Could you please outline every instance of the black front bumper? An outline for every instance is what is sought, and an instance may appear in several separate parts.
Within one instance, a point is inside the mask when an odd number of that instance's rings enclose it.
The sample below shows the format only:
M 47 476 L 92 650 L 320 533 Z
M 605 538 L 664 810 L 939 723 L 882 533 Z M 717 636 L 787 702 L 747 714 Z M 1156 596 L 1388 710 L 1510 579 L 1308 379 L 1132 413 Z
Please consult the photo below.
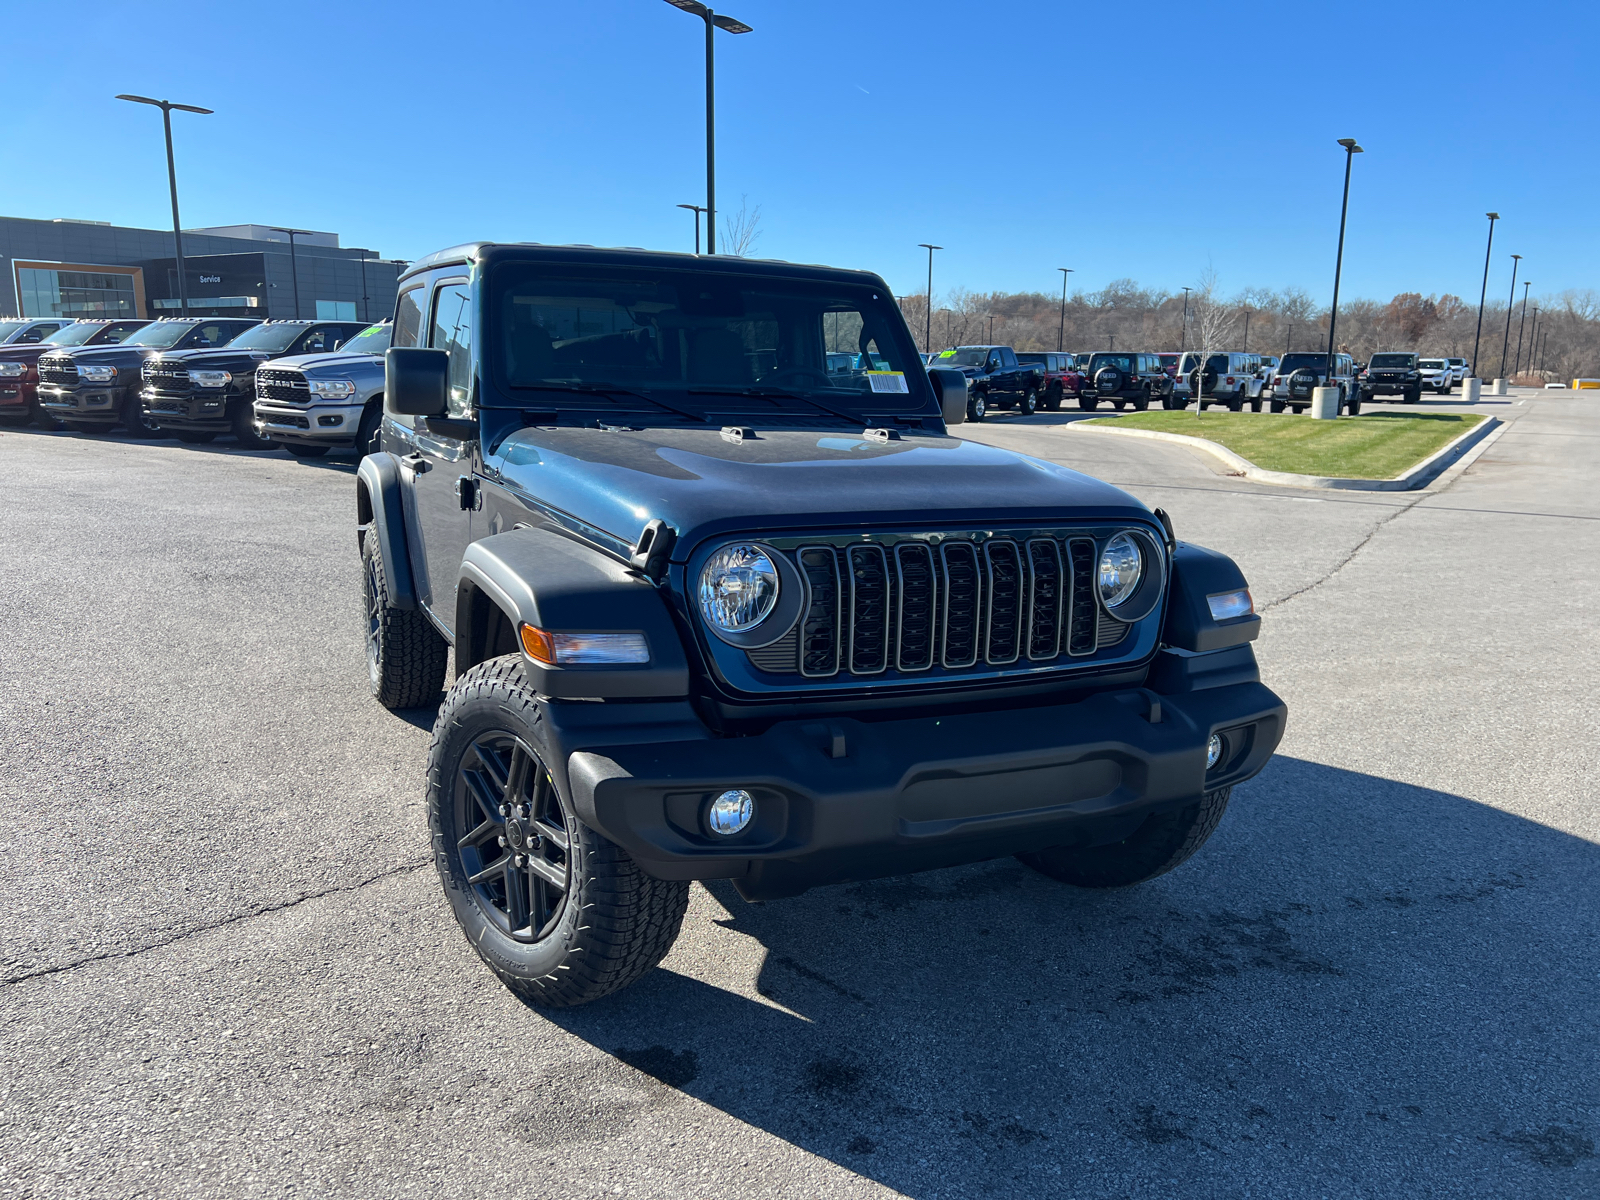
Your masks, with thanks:
M 127 385 L 93 384 L 80 384 L 73 388 L 65 385 L 39 384 L 36 394 L 41 408 L 55 417 L 76 423 L 112 426 L 122 423 L 123 407 L 129 389 Z
M 658 740 L 603 745 L 604 723 L 626 718 L 627 705 L 548 704 L 547 723 L 578 817 L 626 849 L 653 876 L 676 879 L 730 878 L 750 900 L 792 895 L 816 885 L 866 879 L 993 858 L 1051 846 L 1098 844 L 1127 837 L 1149 814 L 1192 803 L 1206 792 L 1246 780 L 1262 769 L 1283 735 L 1287 708 L 1256 679 L 1253 654 L 1244 646 L 1206 655 L 1166 676 L 1169 695 L 1145 687 L 1099 694 L 1072 704 L 881 721 L 846 718 L 778 723 L 754 738 L 716 738 L 688 713 L 644 712 L 678 706 L 640 706 L 640 718 L 663 721 Z M 737 787 L 755 797 L 755 817 L 744 832 L 728 839 L 711 834 L 703 821 L 712 797 Z M 1216 769 L 1204 766 L 1210 734 L 1219 732 L 1226 746 Z
M 1367 382 L 1361 385 L 1363 390 L 1369 395 L 1403 395 L 1414 390 L 1420 391 L 1423 385 L 1420 381 L 1397 381 Z
M 230 415 L 242 398 L 217 390 L 208 395 L 199 391 L 187 395 L 164 393 L 154 389 L 147 388 L 140 394 L 144 415 L 163 429 L 215 432 L 228 432 L 231 427 Z

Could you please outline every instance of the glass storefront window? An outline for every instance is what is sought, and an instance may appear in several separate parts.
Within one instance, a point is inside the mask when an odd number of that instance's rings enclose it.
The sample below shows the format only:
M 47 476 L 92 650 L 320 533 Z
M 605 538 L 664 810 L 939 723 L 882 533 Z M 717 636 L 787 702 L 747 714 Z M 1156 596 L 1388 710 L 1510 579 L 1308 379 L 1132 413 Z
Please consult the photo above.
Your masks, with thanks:
M 137 316 L 133 276 L 123 273 L 20 268 L 18 274 L 20 299 L 23 316 L 36 317 L 56 316 L 109 318 Z
M 317 320 L 340 320 L 353 321 L 357 319 L 355 302 L 316 300 Z

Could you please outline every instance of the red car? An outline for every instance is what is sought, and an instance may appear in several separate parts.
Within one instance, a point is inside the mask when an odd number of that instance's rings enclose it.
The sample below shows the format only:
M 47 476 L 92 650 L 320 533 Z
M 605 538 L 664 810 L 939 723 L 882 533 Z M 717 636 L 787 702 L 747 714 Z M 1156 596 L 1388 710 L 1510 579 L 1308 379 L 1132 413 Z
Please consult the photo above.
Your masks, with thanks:
M 1158 357 L 1162 370 L 1176 381 L 1180 355 L 1176 353 L 1158 353 Z
M 1084 376 L 1075 368 L 1075 355 L 1062 352 L 1033 352 L 1017 351 L 1016 358 L 1022 363 L 1040 366 L 1045 373 L 1042 401 L 1044 409 L 1059 410 L 1065 396 L 1079 397 L 1085 384 Z

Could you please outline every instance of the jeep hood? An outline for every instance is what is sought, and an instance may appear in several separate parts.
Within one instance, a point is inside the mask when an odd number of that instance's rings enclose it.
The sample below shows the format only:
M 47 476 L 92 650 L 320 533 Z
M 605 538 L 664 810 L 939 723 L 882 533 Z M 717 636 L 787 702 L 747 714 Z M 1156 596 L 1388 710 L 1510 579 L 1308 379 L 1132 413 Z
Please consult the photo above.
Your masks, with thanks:
M 911 430 L 884 444 L 863 437 L 860 429 L 821 426 L 760 431 L 739 443 L 723 437 L 718 430 L 675 427 L 616 431 L 576 428 L 520 428 L 508 436 L 486 460 L 487 471 L 535 506 L 632 545 L 649 519 L 661 518 L 680 534 L 674 558 L 682 561 L 698 541 L 720 533 L 837 528 L 965 527 L 1043 522 L 1149 519 L 1149 510 L 1127 493 L 1067 468 L 980 443 L 929 431 Z

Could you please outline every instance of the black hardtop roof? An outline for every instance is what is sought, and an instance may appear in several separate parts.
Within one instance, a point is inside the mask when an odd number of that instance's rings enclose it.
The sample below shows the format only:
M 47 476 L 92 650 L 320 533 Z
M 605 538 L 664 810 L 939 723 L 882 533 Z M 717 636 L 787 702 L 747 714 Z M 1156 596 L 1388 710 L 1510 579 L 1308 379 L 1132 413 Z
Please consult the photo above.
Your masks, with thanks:
M 796 264 L 774 259 L 759 259 L 646 250 L 632 247 L 606 248 L 583 245 L 548 245 L 536 243 L 471 242 L 435 252 L 413 262 L 399 277 L 400 282 L 435 268 L 457 264 L 487 265 L 503 261 L 518 261 L 615 266 L 633 266 L 690 270 L 713 270 L 757 276 L 824 279 L 888 288 L 874 272 L 820 265 Z

